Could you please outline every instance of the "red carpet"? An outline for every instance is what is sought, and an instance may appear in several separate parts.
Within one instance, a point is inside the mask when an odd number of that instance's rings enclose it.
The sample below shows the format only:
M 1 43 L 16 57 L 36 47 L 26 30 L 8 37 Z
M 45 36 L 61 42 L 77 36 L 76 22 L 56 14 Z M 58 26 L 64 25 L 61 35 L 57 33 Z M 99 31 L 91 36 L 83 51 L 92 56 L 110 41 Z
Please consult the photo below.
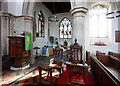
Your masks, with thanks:
M 59 80 L 58 81 L 57 86 L 59 86 L 59 84 L 66 84 L 67 82 L 67 71 L 64 71 Z M 94 82 L 90 74 L 87 73 L 86 76 L 86 86 L 95 86 L 94 83 Z M 83 77 L 79 75 L 81 74 L 77 72 L 72 72 L 70 76 L 72 76 L 70 78 L 70 82 L 73 78 L 81 80 L 82 78 Z M 81 82 L 81 83 L 85 84 L 82 82 Z

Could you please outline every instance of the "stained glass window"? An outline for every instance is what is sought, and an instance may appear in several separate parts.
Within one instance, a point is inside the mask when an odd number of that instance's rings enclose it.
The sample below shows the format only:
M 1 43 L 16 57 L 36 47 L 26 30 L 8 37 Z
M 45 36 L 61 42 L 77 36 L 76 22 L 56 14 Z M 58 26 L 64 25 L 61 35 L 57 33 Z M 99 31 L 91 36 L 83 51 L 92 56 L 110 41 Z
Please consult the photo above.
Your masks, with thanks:
M 44 19 L 42 11 L 39 11 L 38 16 L 38 30 L 37 34 L 38 32 L 37 37 L 44 37 Z
M 107 37 L 108 36 L 107 32 L 108 34 L 108 22 L 106 17 L 107 9 L 105 6 L 101 5 L 98 5 L 94 7 L 90 10 L 90 19 L 91 17 L 90 26 L 90 31 L 91 37 Z
M 69 19 L 65 17 L 65 18 L 62 19 L 59 25 L 59 37 L 62 38 L 72 38 L 72 25 Z

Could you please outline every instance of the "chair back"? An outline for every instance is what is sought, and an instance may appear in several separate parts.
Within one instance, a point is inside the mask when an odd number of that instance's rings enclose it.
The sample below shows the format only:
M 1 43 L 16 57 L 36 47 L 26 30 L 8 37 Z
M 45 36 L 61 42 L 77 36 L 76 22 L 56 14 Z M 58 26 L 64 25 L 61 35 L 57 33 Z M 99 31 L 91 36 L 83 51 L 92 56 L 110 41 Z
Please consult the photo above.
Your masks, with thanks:
M 70 58 L 71 62 L 76 63 L 82 63 L 82 46 L 81 46 L 78 44 L 76 39 L 75 38 L 75 43 L 74 44 L 70 46 Z
M 72 83 L 76 84 L 83 84 L 84 81 L 84 84 L 85 86 L 86 82 L 86 74 L 88 66 L 83 65 L 71 64 L 66 64 L 67 72 L 67 85 L 69 83 L 73 84 Z M 80 72 L 79 73 L 79 75 L 81 75 L 76 77 L 78 78 L 74 77 L 70 77 L 70 76 L 73 71 L 76 72 Z M 79 77 L 82 75 L 82 79 L 81 80 L 79 80 Z M 83 80 L 83 82 L 81 83 L 80 83 L 81 81 L 82 80 Z M 78 73 L 75 73 L 77 74 L 78 74 Z M 76 76 L 76 75 L 75 74 L 75 76 Z M 75 80 L 76 79 L 78 80 Z M 70 80 L 71 80 L 71 81 L 70 82 Z M 75 83 L 75 81 L 76 81 L 76 82 Z
M 54 61 L 57 62 L 61 62 L 63 58 L 63 49 L 62 49 L 58 46 L 56 46 L 55 49 L 53 47 L 53 53 Z

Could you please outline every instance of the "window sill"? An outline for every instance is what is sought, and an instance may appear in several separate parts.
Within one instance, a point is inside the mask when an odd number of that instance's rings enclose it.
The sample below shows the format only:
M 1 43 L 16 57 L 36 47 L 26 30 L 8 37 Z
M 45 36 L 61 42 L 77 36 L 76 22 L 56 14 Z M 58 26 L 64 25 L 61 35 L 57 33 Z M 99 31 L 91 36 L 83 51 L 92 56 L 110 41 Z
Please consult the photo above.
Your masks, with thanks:
M 71 38 L 58 38 L 61 39 L 73 39 Z
M 108 46 L 106 44 L 98 45 L 100 44 L 94 44 L 92 45 L 99 46 Z

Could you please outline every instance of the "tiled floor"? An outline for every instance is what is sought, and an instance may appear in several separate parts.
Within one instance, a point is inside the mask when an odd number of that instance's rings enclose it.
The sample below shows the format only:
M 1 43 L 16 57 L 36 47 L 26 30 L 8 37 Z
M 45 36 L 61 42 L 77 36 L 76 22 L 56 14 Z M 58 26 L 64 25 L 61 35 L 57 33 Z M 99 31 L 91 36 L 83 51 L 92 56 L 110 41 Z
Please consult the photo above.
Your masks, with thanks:
M 38 65 L 45 65 L 49 64 L 49 59 L 46 57 L 38 57 L 40 58 L 36 59 L 36 61 L 34 65 L 32 65 L 28 68 L 24 70 L 15 71 L 11 70 L 7 69 L 9 70 L 5 70 L 1 72 L 0 71 L 0 76 L 2 76 L 2 78 L 0 80 L 0 85 L 9 84 L 9 85 L 16 82 L 17 81 L 22 80 L 20 79 L 24 79 L 35 76 L 39 74 L 37 68 Z M 43 73 L 44 75 L 44 72 Z
M 32 65 L 28 68 L 24 70 L 18 71 L 8 70 L 0 72 L 0 76 L 2 76 L 2 78 L 0 80 L 0 86 L 2 85 L 4 86 L 8 85 L 6 86 L 20 86 L 24 84 L 28 84 L 27 83 L 31 84 L 39 82 L 39 76 L 38 78 L 39 73 L 38 68 L 37 70 L 38 65 L 48 65 L 49 63 L 49 59 L 46 57 L 38 57 L 40 58 L 36 59 L 36 61 L 34 65 Z M 53 76 L 58 77 L 59 74 L 60 73 L 55 70 L 53 74 Z M 48 73 L 49 72 L 43 71 L 42 72 L 42 77 L 46 76 Z
M 29 68 L 29 69 L 18 71 L 10 71 L 12 70 L 4 71 L 2 74 L 2 80 L 0 80 L 1 83 L 0 84 L 9 84 L 16 80 L 21 78 L 25 76 L 26 75 L 28 74 L 26 73 L 30 73 L 34 68 Z M 35 68 L 35 69 L 36 69 L 37 68 Z
M 33 75 L 33 72 L 27 75 L 25 75 L 27 76 L 20 79 L 20 80 L 13 83 L 10 85 L 15 85 L 19 86 L 25 84 L 23 85 L 28 84 L 32 84 L 39 83 L 40 79 L 39 81 L 39 75 L 38 77 L 39 74 L 37 69 Z M 58 71 L 54 71 L 53 74 L 53 76 L 57 77 L 58 79 L 59 77 L 59 72 Z M 42 71 L 42 77 L 47 76 L 49 74 L 45 71 Z

